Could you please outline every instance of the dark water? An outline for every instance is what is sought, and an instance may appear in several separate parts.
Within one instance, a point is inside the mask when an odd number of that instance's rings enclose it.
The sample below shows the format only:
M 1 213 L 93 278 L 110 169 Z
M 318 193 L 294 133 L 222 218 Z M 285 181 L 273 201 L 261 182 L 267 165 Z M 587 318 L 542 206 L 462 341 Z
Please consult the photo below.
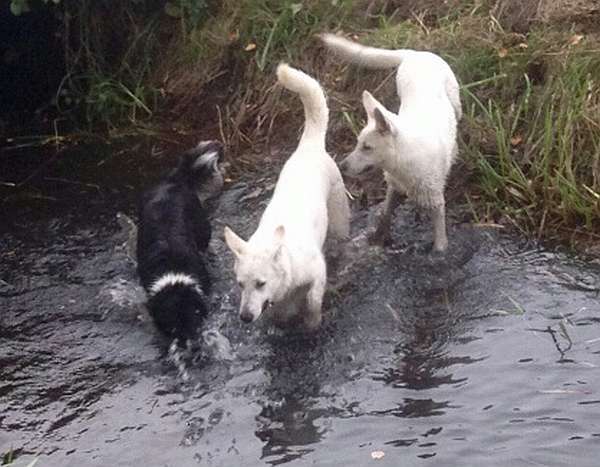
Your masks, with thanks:
M 254 228 L 269 191 L 260 193 L 255 188 L 271 186 L 272 178 L 235 183 L 224 195 L 215 220 L 214 267 L 217 278 L 213 313 L 206 325 L 202 351 L 174 351 L 155 331 L 144 310 L 132 260 L 127 255 L 127 233 L 115 218 L 118 210 L 131 214 L 136 190 L 154 178 L 160 159 L 117 155 L 101 166 L 93 153 L 77 172 L 64 166 L 39 177 L 18 198 L 5 189 L 1 242 L 0 325 L 0 452 L 13 448 L 20 466 L 37 456 L 39 466 L 228 466 L 291 465 L 599 466 L 600 444 L 600 267 L 565 255 L 527 247 L 523 241 L 482 229 L 458 226 L 450 233 L 452 253 L 446 258 L 431 257 L 423 251 L 428 228 L 416 225 L 408 207 L 399 212 L 395 247 L 384 251 L 364 246 L 364 226 L 369 220 L 366 213 L 355 213 L 350 260 L 333 268 L 323 329 L 313 335 L 275 331 L 264 325 L 244 326 L 235 313 L 238 301 L 231 272 L 232 259 L 220 238 L 225 222 L 247 236 Z

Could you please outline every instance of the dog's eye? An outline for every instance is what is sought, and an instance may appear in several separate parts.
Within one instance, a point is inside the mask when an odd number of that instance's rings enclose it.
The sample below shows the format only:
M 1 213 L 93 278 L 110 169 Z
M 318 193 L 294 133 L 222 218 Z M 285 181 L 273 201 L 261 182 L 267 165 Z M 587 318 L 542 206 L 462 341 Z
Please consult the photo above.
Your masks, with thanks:
M 238 286 L 243 289 L 244 287 L 244 283 L 240 281 L 238 281 Z
M 372 150 L 372 146 L 369 145 L 365 143 L 362 145 L 362 149 L 365 151 L 369 151 Z
M 266 282 L 262 280 L 257 280 L 255 284 L 256 285 L 256 289 L 261 289 L 265 286 Z

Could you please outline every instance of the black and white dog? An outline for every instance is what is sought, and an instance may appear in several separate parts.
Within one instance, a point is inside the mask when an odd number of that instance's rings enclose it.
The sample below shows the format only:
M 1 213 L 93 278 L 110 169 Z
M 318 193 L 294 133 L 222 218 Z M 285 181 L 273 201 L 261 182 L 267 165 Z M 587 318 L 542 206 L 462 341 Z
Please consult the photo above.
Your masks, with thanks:
M 223 178 L 218 165 L 223 156 L 223 147 L 219 141 L 204 141 L 182 155 L 176 168 L 165 178 L 142 195 L 139 217 L 137 243 L 138 274 L 148 297 L 148 309 L 158 328 L 169 337 L 178 338 L 180 345 L 195 337 L 197 329 L 208 312 L 206 301 L 210 286 L 210 278 L 205 262 L 205 255 L 211 236 L 211 230 L 207 202 L 219 194 L 223 185 Z

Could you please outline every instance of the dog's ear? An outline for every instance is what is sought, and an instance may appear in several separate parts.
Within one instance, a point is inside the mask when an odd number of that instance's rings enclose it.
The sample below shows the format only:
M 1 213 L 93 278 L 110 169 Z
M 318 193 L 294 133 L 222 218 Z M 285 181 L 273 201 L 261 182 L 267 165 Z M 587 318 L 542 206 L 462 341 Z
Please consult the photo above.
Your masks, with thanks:
M 247 242 L 245 241 L 236 234 L 227 226 L 226 226 L 224 230 L 224 234 L 226 243 L 230 250 L 238 257 L 243 256 L 247 249 Z
M 362 101 L 369 120 L 374 119 L 374 113 L 375 109 L 382 105 L 372 96 L 370 92 L 364 90 L 362 96 Z
M 388 119 L 380 109 L 380 108 L 376 107 L 374 111 L 374 117 L 376 124 L 376 129 L 379 133 L 383 135 L 392 132 L 393 127 L 391 123 Z
M 283 225 L 279 225 L 274 232 L 274 237 L 275 251 L 273 255 L 274 262 L 279 260 L 283 245 L 283 241 L 285 236 L 285 228 Z
M 283 225 L 279 225 L 275 230 L 274 233 L 274 237 L 277 244 L 282 243 L 285 236 L 285 228 Z

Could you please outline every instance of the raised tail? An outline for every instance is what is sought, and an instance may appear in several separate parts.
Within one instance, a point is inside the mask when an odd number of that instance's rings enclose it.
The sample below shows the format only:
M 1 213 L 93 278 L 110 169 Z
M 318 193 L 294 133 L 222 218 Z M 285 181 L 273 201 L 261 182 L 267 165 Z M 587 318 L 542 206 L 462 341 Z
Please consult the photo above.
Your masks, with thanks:
M 216 175 L 220 174 L 218 164 L 223 160 L 223 145 L 218 141 L 212 139 L 207 141 L 202 141 L 195 147 L 183 153 L 180 157 L 178 165 L 170 174 L 171 179 L 190 184 L 195 186 L 207 181 Z
M 291 67 L 284 63 L 280 63 L 277 68 L 277 77 L 280 84 L 287 89 L 298 94 L 303 104 L 305 117 L 305 121 L 304 130 L 300 142 L 317 141 L 324 145 L 328 122 L 328 109 L 324 93 L 321 87 L 317 81 L 308 75 L 301 71 Z
M 398 67 L 406 56 L 409 51 L 401 49 L 397 50 L 382 49 L 362 45 L 333 34 L 325 33 L 318 36 L 329 49 L 345 60 L 355 64 L 369 68 L 384 69 Z

